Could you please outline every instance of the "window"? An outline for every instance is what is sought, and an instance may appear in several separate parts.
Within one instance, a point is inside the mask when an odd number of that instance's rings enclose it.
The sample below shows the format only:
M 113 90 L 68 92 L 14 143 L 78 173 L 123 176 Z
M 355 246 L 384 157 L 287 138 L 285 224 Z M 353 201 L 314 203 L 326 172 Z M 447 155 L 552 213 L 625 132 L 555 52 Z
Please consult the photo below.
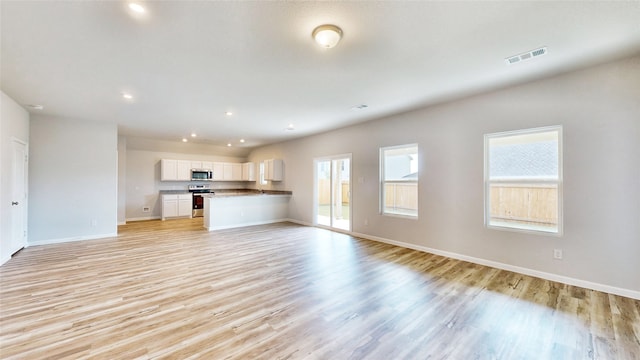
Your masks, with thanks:
M 562 127 L 557 126 L 485 135 L 485 222 L 487 226 L 556 233 L 561 234 L 562 153 Z
M 262 185 L 266 185 L 267 183 L 267 181 L 265 179 L 265 164 L 264 162 L 260 162 L 259 165 L 259 184 Z
M 414 217 L 418 217 L 418 146 L 416 144 L 398 146 L 381 148 L 380 153 L 381 185 L 381 213 L 401 216 Z

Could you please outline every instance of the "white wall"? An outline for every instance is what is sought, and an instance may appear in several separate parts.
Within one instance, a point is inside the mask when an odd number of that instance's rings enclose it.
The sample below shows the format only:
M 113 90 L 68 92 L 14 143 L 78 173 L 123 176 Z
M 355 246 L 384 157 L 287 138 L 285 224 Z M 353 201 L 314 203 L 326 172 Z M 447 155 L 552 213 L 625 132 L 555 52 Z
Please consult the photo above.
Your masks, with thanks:
M 117 219 L 118 225 L 126 224 L 126 154 L 127 150 L 126 146 L 127 144 L 126 137 L 122 136 L 118 136 L 118 196 L 117 204 L 118 202 Z
M 117 232 L 117 151 L 118 141 L 116 125 L 41 116 L 33 116 L 31 123 L 30 172 L 29 187 L 30 191 L 29 222 L 29 243 L 33 244 L 114 236 Z
M 9 216 L 12 198 L 11 190 L 12 170 L 12 142 L 14 138 L 29 144 L 29 113 L 3 92 L 1 92 L 0 97 L 0 265 L 9 260 L 10 256 L 8 245 L 11 234 L 10 216 Z
M 256 149 L 249 156 L 250 162 L 272 157 L 283 157 L 286 166 L 285 181 L 272 187 L 293 190 L 289 218 L 306 223 L 313 223 L 313 157 L 352 153 L 353 231 L 373 237 L 401 242 L 411 247 L 427 249 L 542 274 L 595 288 L 603 288 L 636 297 L 640 296 L 640 97 L 640 55 L 622 60 L 530 83 L 486 93 L 310 137 Z M 483 134 L 559 124 L 564 128 L 564 235 L 560 237 L 486 229 L 483 224 Z M 378 212 L 379 147 L 417 143 L 420 151 L 419 220 L 381 216 Z M 564 249 L 564 259 L 559 261 L 552 258 L 554 248 Z
M 238 163 L 246 161 L 246 157 L 241 157 L 207 154 L 181 153 L 142 150 L 127 148 L 126 153 L 126 221 L 150 219 L 159 219 L 161 215 L 161 204 L 159 196 L 159 190 L 187 190 L 192 183 L 188 181 L 160 181 L 160 159 L 177 159 L 186 160 L 232 162 Z M 248 187 L 248 182 L 212 182 L 213 187 L 217 189 L 236 189 Z M 142 212 L 145 206 L 150 208 L 150 212 Z M 200 147 L 196 147 L 201 151 L 206 150 Z

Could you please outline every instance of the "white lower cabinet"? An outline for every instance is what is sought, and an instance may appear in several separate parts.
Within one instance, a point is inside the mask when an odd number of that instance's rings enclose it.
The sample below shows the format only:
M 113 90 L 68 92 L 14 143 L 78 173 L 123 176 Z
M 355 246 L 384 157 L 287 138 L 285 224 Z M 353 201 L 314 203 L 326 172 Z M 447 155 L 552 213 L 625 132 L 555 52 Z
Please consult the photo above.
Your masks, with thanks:
M 162 220 L 165 220 L 166 218 L 181 217 L 192 217 L 192 194 L 163 194 L 162 197 Z

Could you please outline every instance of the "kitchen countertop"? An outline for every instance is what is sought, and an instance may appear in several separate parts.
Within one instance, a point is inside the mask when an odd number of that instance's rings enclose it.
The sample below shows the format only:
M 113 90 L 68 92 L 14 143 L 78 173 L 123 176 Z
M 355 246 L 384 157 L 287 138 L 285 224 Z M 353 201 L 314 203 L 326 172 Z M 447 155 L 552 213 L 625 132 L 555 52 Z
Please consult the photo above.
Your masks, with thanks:
M 288 196 L 292 195 L 292 191 L 268 190 L 262 190 L 244 189 L 232 190 L 222 189 L 220 190 L 214 190 L 214 194 L 206 194 L 210 197 L 220 197 L 243 196 L 271 195 L 284 195 Z
M 244 196 L 267 195 L 292 195 L 292 191 L 272 190 L 265 190 L 243 189 L 213 189 L 211 193 L 202 193 L 202 195 L 207 196 L 223 197 L 230 196 Z M 191 194 L 191 192 L 187 190 L 159 190 L 160 195 L 173 194 Z
M 161 190 L 159 191 L 160 195 L 173 194 L 189 194 L 191 193 L 187 190 Z

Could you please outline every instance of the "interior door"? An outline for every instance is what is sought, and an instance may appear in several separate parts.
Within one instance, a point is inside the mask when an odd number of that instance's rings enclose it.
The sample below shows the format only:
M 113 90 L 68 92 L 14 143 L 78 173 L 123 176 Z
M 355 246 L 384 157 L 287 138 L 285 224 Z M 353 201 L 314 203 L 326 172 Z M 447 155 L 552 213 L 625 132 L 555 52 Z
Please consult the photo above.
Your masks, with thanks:
M 28 167 L 27 164 L 28 159 L 27 154 L 27 145 L 17 140 L 13 140 L 12 146 L 13 152 L 12 164 L 11 199 L 11 208 L 10 215 L 11 231 L 9 245 L 11 255 L 26 246 L 27 242 L 27 172 Z
M 315 159 L 316 183 L 315 209 L 316 213 L 315 220 L 316 224 L 349 231 L 351 230 L 351 179 L 350 175 L 351 165 L 351 155 L 343 155 L 324 159 Z

